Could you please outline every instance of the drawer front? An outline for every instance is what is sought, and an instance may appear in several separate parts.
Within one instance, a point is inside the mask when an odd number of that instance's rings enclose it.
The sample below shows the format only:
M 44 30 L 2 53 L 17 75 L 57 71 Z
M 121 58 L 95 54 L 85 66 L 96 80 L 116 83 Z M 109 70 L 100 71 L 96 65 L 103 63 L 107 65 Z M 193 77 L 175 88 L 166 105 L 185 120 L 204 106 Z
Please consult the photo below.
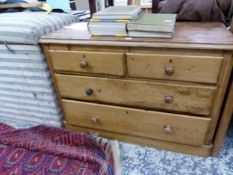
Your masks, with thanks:
M 194 82 L 213 83 L 217 83 L 218 77 L 220 72 L 221 64 L 223 57 L 218 57 L 196 56 L 175 56 L 171 55 L 147 54 L 128 53 L 127 55 L 128 75 L 131 77 L 139 77 L 148 78 L 161 79 L 174 80 Z
M 57 81 L 58 88 L 62 97 L 82 100 L 93 101 L 131 106 L 143 107 L 148 109 L 151 108 L 174 111 L 178 111 L 191 113 L 209 115 L 215 91 L 215 87 L 210 87 L 173 84 L 159 83 L 142 81 L 126 80 L 115 79 L 101 78 L 78 76 L 56 74 L 55 76 Z
M 103 74 L 110 75 L 123 76 L 124 74 L 124 54 L 120 53 L 102 52 L 94 52 L 68 51 L 49 51 L 53 68 L 56 71 L 64 71 L 82 73 L 86 73 Z
M 210 119 L 206 118 L 199 118 L 183 115 L 155 112 L 135 109 L 119 107 L 104 105 L 88 103 L 81 102 L 68 100 L 62 100 L 64 108 L 66 118 L 68 123 L 73 125 L 106 131 L 108 131 L 136 136 L 145 137 L 149 138 L 169 141 L 193 145 L 200 145 L 204 144 L 209 125 Z

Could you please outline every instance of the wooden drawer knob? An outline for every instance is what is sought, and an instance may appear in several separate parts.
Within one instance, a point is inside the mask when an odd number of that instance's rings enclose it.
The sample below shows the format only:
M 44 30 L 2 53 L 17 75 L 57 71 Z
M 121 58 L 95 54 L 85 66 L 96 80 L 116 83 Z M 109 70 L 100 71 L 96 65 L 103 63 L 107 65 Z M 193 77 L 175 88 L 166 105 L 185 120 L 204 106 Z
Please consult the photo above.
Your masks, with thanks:
M 80 67 L 83 68 L 87 68 L 88 67 L 88 63 L 86 59 L 84 59 L 80 61 Z
M 173 96 L 169 95 L 165 95 L 164 100 L 164 102 L 169 104 L 173 102 Z
M 87 89 L 86 89 L 85 93 L 87 93 L 85 94 L 89 96 L 93 95 L 94 91 L 93 89 L 89 88 Z
M 170 76 L 174 74 L 175 70 L 174 66 L 170 65 L 166 67 L 165 70 L 165 74 Z
M 164 132 L 167 134 L 169 134 L 173 132 L 172 127 L 170 125 L 166 125 L 165 127 L 164 125 Z
M 92 117 L 91 120 L 92 123 L 99 123 L 99 119 L 95 117 Z

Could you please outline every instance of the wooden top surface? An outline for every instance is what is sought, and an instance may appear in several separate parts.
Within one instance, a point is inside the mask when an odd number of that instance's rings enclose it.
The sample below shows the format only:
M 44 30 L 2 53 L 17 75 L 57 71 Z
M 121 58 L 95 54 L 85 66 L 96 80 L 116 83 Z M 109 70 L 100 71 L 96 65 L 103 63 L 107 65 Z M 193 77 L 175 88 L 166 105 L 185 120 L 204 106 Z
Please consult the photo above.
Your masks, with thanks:
M 176 23 L 175 32 L 173 38 L 169 39 L 159 38 L 136 38 L 114 37 L 92 37 L 88 32 L 86 23 L 75 23 L 70 26 L 67 26 L 62 29 L 52 33 L 46 35 L 41 38 L 40 42 L 43 43 L 69 44 L 95 45 L 106 46 L 123 46 L 140 47 L 175 48 L 215 49 L 233 50 L 233 35 L 223 24 L 214 22 L 208 23 L 192 22 L 185 22 L 183 23 Z

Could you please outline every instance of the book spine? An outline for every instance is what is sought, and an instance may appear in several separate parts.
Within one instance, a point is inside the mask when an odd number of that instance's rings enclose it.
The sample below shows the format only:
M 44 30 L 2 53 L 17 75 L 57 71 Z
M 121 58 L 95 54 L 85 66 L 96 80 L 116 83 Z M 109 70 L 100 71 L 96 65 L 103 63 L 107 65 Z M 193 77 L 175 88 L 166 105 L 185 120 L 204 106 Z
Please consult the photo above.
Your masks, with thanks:
M 95 19 L 90 19 L 91 22 L 118 22 L 127 23 L 130 21 L 128 20 L 109 20 Z
M 174 31 L 174 27 L 170 26 L 163 26 L 159 25 L 161 26 L 157 25 L 159 26 L 153 25 L 148 25 L 144 24 L 146 25 L 134 24 L 128 24 L 127 27 L 128 30 L 131 31 L 140 31 L 144 32 L 142 31 L 153 32 L 172 32 Z
M 108 35 L 103 35 L 95 33 L 90 34 L 93 36 L 99 36 L 99 37 L 103 36 L 107 36 L 120 37 L 128 37 L 128 35 L 126 34 L 122 34 Z
M 87 29 L 89 33 L 90 35 L 91 33 L 90 28 L 89 24 L 90 26 L 90 21 L 88 21 L 87 25 Z

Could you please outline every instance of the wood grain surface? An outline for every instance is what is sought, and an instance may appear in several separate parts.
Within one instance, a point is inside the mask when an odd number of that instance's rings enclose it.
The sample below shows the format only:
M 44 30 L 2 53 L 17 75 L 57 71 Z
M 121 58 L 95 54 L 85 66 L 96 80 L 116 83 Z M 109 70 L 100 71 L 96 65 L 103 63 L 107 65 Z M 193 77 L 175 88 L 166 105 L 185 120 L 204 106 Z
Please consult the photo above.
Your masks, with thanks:
M 77 51 L 50 51 L 50 53 L 53 69 L 56 71 L 66 71 L 70 72 L 87 73 L 102 74 L 119 76 L 123 76 L 124 74 L 124 59 L 125 55 L 124 53 L 102 52 L 97 52 Z M 88 65 L 85 67 L 81 67 L 80 64 L 81 61 L 85 61 Z
M 141 110 L 129 108 L 125 108 L 106 105 L 104 105 L 67 100 L 62 100 L 65 111 L 65 114 L 67 118 L 67 122 L 78 126 L 102 130 L 115 132 L 119 133 L 155 139 L 171 141 L 178 143 L 184 143 L 184 144 L 200 146 L 204 144 L 209 125 L 210 118 L 199 118 L 190 116 L 173 114 Z
M 208 115 L 211 110 L 213 98 L 215 94 L 215 88 L 213 87 L 186 85 L 175 84 L 159 83 L 143 81 L 127 80 L 92 77 L 76 76 L 56 74 L 55 75 L 60 93 L 63 98 L 68 98 L 80 100 L 84 100 L 96 102 L 101 102 L 121 105 L 160 109 L 172 111 L 178 111 L 196 114 Z M 172 96 L 173 100 L 171 103 L 165 103 L 165 96 Z M 89 96 L 85 93 L 87 89 L 93 89 L 93 94 Z
M 218 57 L 196 56 L 168 55 L 156 54 L 147 54 L 131 53 L 127 53 L 127 61 L 128 75 L 132 77 L 141 77 L 146 78 L 163 79 L 183 81 L 188 81 L 206 83 L 217 83 L 223 57 Z M 174 68 L 174 73 L 170 75 L 165 73 L 168 68 Z M 211 67 L 211 70 L 206 68 Z
M 184 22 L 180 23 L 176 23 L 175 31 L 174 35 L 171 39 L 157 38 L 136 38 L 114 37 L 92 37 L 89 33 L 87 29 L 87 24 L 83 23 L 76 23 L 71 26 L 62 29 L 52 33 L 43 36 L 40 42 L 43 43 L 68 44 L 88 45 L 113 46 L 147 47 L 168 48 L 180 48 L 211 49 L 218 49 L 233 50 L 233 38 L 231 32 L 227 30 L 224 24 L 212 22 L 208 23 L 190 22 Z

